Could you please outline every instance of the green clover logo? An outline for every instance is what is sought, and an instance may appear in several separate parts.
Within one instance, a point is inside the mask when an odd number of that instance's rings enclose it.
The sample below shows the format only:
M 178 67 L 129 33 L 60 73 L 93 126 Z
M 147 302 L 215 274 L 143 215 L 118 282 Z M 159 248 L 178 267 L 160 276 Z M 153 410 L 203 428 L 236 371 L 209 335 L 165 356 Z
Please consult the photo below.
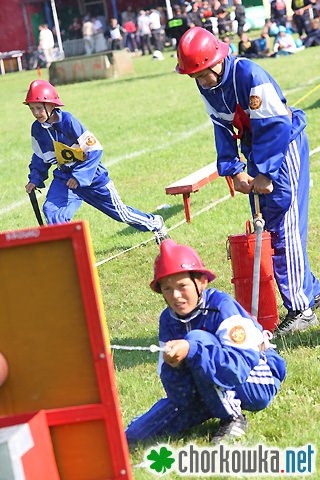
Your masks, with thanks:
M 172 465 L 175 461 L 175 459 L 169 457 L 172 457 L 172 451 L 169 450 L 165 447 L 161 447 L 159 453 L 154 449 L 152 449 L 150 454 L 146 458 L 152 462 L 154 462 L 149 467 L 159 473 L 163 473 L 162 474 L 166 473 L 167 469 L 171 469 Z

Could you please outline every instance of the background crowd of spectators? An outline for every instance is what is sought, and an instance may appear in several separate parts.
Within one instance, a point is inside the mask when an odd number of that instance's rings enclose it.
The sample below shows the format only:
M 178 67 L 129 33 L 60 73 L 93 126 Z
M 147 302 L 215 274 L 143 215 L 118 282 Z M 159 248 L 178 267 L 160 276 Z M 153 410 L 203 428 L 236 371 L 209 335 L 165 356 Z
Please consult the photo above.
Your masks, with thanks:
M 104 16 L 93 16 L 88 14 L 83 17 L 74 17 L 72 23 L 65 27 L 60 25 L 60 33 L 63 42 L 82 41 L 83 53 L 89 55 L 100 51 L 126 49 L 132 52 L 139 52 L 143 55 L 151 55 L 158 60 L 162 60 L 164 48 L 170 46 L 176 49 L 182 35 L 191 27 L 200 26 L 210 31 L 228 43 L 232 54 L 250 57 L 276 56 L 280 54 L 291 54 L 302 48 L 320 45 L 319 18 L 320 7 L 319 0 L 292 0 L 292 16 L 288 15 L 285 0 L 272 0 L 270 4 L 270 16 L 266 21 L 260 35 L 255 31 L 251 39 L 249 33 L 250 28 L 246 22 L 246 9 L 240 0 L 178 0 L 172 6 L 172 18 L 168 19 L 165 7 L 158 7 L 134 11 L 131 5 L 116 18 L 112 17 L 107 20 Z M 54 27 L 51 32 L 46 25 L 40 25 L 40 31 L 37 62 L 44 66 L 49 66 L 54 57 L 52 42 L 58 43 Z M 43 46 L 43 38 L 50 43 L 50 48 Z

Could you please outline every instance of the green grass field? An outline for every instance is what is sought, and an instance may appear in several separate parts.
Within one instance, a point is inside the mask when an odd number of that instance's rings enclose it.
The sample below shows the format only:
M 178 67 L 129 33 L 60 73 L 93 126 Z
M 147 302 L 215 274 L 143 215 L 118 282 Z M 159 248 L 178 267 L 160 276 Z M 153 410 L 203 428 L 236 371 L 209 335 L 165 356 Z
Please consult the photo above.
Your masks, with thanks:
M 167 51 L 164 62 L 154 62 L 148 57 L 133 57 L 135 74 L 116 80 L 105 80 L 62 86 L 57 89 L 67 109 L 97 136 L 104 148 L 103 160 L 124 202 L 145 211 L 162 213 L 173 239 L 196 248 L 207 266 L 217 273 L 215 287 L 233 294 L 231 266 L 226 253 L 226 241 L 229 234 L 244 233 L 246 220 L 251 217 L 247 199 L 243 194 L 225 201 L 196 216 L 191 224 L 184 223 L 184 212 L 181 196 L 165 196 L 165 186 L 216 159 L 212 130 L 201 99 L 192 80 L 174 73 L 176 61 Z M 150 234 L 138 232 L 105 216 L 88 205 L 83 205 L 73 220 L 86 219 L 89 223 L 97 262 L 119 255 L 97 267 L 112 344 L 148 346 L 157 342 L 158 317 L 165 304 L 161 297 L 150 290 L 154 259 L 159 250 L 154 240 L 122 254 L 127 249 L 150 239 Z M 309 444 L 320 447 L 320 350 L 319 329 L 277 340 L 278 348 L 287 361 L 287 377 L 270 408 L 255 414 L 249 413 L 250 431 L 240 444 L 249 446 L 261 443 L 282 448 Z M 2 173 L 0 180 L 0 213 L 1 231 L 36 226 L 36 221 L 24 189 L 31 154 L 30 127 L 33 120 L 28 108 L 22 104 L 30 82 L 37 78 L 37 72 L 29 71 L 0 76 L 0 96 L 2 111 L 2 132 L 0 162 Z M 307 129 L 311 152 L 320 146 L 320 119 L 319 80 L 320 48 L 312 48 L 288 57 L 259 61 L 278 81 L 291 105 L 296 104 L 306 111 L 308 122 Z M 137 415 L 144 412 L 164 393 L 156 372 L 157 355 L 145 352 L 130 352 L 118 351 L 113 354 L 124 425 Z M 311 155 L 311 176 L 308 250 L 313 271 L 320 278 L 320 150 Z M 219 179 L 192 195 L 190 213 L 196 213 L 229 193 L 225 179 Z M 216 426 L 212 420 L 194 431 L 169 440 L 172 446 L 182 446 L 192 441 L 201 446 L 208 445 L 208 432 Z M 131 451 L 132 464 L 142 462 L 145 445 Z M 148 479 L 154 477 L 141 468 L 134 468 L 134 479 Z M 279 310 L 282 318 L 284 311 L 279 298 Z M 42 78 L 48 80 L 48 72 L 43 69 Z M 159 208 L 164 204 L 169 204 L 171 208 Z M 318 479 L 319 473 L 308 478 Z M 179 478 L 171 473 L 168 478 Z

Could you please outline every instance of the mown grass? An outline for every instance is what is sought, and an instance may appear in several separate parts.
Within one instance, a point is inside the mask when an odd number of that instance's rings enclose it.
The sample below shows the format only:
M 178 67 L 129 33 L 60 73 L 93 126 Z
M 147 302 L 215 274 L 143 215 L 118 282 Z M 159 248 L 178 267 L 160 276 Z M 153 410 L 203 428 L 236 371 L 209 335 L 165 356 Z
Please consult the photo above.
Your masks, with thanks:
M 199 95 L 192 81 L 174 72 L 176 60 L 167 51 L 164 62 L 153 62 L 149 57 L 133 58 L 135 74 L 116 80 L 103 80 L 58 87 L 66 109 L 72 112 L 97 136 L 104 147 L 104 163 L 109 166 L 110 175 L 124 201 L 145 211 L 161 213 L 170 228 L 185 219 L 181 197 L 165 196 L 166 185 L 216 159 L 211 126 Z M 293 335 L 277 342 L 279 350 L 287 360 L 288 374 L 279 394 L 269 408 L 256 414 L 248 414 L 251 429 L 241 445 L 265 444 L 282 448 L 308 444 L 320 445 L 319 329 L 309 332 Z M 105 309 L 112 343 L 147 346 L 157 342 L 158 317 L 164 305 L 160 296 L 149 289 L 157 247 L 152 241 L 101 265 L 98 270 Z M 36 76 L 36 72 L 22 72 L 0 76 L 0 98 L 2 110 L 2 136 L 0 158 L 1 174 L 0 185 L 0 213 L 1 231 L 36 226 L 36 221 L 24 191 L 31 152 L 30 139 L 31 114 L 22 103 L 29 84 Z M 226 255 L 227 235 L 245 232 L 245 222 L 250 216 L 247 197 L 238 195 L 195 217 L 191 225 L 184 223 L 170 232 L 175 241 L 189 244 L 198 250 L 206 265 L 216 271 L 215 287 L 233 294 L 231 267 Z M 313 48 L 289 57 L 259 61 L 279 82 L 290 104 L 298 104 L 307 113 L 310 150 L 320 147 L 320 112 L 319 89 L 309 94 L 319 83 L 320 48 Z M 136 415 L 145 411 L 164 393 L 156 372 L 157 356 L 151 353 L 118 351 L 113 354 L 123 420 L 125 425 Z M 89 223 L 97 262 L 110 257 L 152 237 L 116 222 L 84 204 L 73 219 L 86 219 Z M 311 156 L 311 175 L 309 227 L 309 255 L 313 272 L 320 278 L 320 211 L 320 151 Z M 219 179 L 192 195 L 191 210 L 195 213 L 228 193 L 225 179 Z M 195 441 L 201 446 L 209 444 L 208 432 L 217 425 L 213 421 L 169 441 L 173 447 Z M 142 462 L 145 445 L 131 451 L 132 464 Z M 134 477 L 139 480 L 153 477 L 142 469 L 134 469 Z M 285 314 L 278 296 L 280 316 Z M 44 70 L 41 78 L 48 79 L 48 72 Z M 169 204 L 170 208 L 156 209 L 163 204 Z

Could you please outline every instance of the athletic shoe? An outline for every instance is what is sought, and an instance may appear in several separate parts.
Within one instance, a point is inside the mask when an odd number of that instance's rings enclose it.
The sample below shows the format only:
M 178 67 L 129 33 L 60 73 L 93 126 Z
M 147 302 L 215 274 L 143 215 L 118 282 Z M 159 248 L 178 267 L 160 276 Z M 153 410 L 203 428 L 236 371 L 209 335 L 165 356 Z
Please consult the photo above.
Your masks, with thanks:
M 160 245 L 163 240 L 169 238 L 169 236 L 163 219 L 160 215 L 156 215 L 155 218 L 155 219 L 159 221 L 160 225 L 160 227 L 155 231 L 154 232 L 155 240 L 158 245 Z
M 312 309 L 316 309 L 320 307 L 320 293 L 318 296 L 317 294 L 314 298 L 314 306 L 313 304 Z
M 228 419 L 224 419 L 220 421 L 220 425 L 218 429 L 211 439 L 214 444 L 220 443 L 224 441 L 232 440 L 244 436 L 248 431 L 249 425 L 248 421 L 245 416 L 241 414 L 237 417 L 229 417 Z
M 292 311 L 287 314 L 285 318 L 277 327 L 274 333 L 274 336 L 279 336 L 298 331 L 303 331 L 315 326 L 319 325 L 318 319 L 315 313 L 310 309 L 308 309 L 311 313 L 307 315 L 306 312 L 308 312 L 307 310 L 303 312 L 301 311 Z

